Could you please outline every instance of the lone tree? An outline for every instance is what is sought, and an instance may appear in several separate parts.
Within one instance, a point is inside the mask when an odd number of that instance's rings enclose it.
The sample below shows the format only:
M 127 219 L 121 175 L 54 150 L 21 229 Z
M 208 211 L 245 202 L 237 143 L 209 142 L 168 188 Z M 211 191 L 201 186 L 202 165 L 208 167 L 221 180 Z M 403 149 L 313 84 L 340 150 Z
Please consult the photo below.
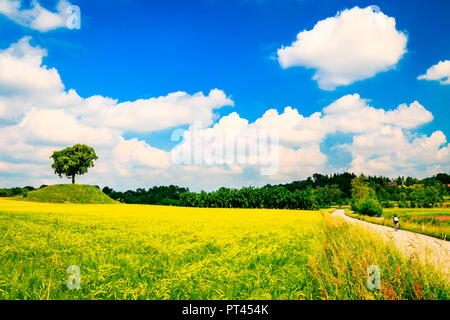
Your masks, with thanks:
M 57 173 L 61 179 L 63 173 L 67 178 L 72 179 L 72 183 L 75 184 L 75 175 L 81 175 L 87 172 L 89 167 L 94 167 L 94 160 L 97 160 L 98 158 L 93 148 L 82 144 L 78 144 L 60 151 L 55 151 L 50 158 L 55 162 L 51 165 L 56 175 Z

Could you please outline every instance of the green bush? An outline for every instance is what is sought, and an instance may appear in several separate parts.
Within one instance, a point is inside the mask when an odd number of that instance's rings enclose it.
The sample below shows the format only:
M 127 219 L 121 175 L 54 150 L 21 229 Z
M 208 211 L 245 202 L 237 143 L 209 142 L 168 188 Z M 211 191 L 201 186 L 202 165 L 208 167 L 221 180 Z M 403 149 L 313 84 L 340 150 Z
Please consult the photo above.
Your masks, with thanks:
M 352 203 L 352 210 L 358 213 L 365 215 L 372 216 L 376 216 L 378 217 L 382 215 L 382 213 L 383 209 L 381 205 L 376 199 L 372 198 L 367 198 L 359 202 L 356 202 Z
M 358 202 L 354 199 L 352 199 L 351 204 L 351 210 L 355 212 L 359 212 L 359 202 Z

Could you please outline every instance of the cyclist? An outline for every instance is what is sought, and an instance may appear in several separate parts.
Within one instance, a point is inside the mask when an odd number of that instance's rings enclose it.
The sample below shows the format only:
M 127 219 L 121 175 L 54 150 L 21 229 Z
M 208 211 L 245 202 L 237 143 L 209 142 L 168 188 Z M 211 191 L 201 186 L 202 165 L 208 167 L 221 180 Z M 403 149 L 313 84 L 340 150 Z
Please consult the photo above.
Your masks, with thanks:
M 396 216 L 398 215 L 394 215 L 393 221 L 395 229 L 396 232 L 398 230 L 399 218 Z

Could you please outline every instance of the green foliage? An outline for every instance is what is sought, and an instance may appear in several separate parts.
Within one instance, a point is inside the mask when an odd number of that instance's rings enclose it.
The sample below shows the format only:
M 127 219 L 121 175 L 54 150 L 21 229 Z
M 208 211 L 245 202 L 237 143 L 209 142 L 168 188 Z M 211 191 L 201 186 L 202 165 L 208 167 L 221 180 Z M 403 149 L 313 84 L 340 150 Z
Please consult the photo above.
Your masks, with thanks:
M 78 144 L 60 151 L 55 151 L 50 158 L 55 162 L 52 164 L 55 174 L 59 175 L 59 177 L 65 176 L 72 179 L 72 183 L 75 183 L 75 176 L 85 174 L 88 170 L 88 168 L 94 167 L 94 160 L 97 160 L 98 158 L 93 148 L 82 144 Z
M 343 203 L 342 196 L 343 192 L 339 189 L 338 185 L 326 185 L 323 187 L 319 186 L 315 188 L 313 192 L 314 202 L 316 206 L 323 208 L 329 207 L 333 204 L 337 204 L 339 205 Z
M 314 190 L 309 187 L 304 190 L 296 190 L 292 192 L 285 188 L 280 186 L 269 187 L 267 186 L 262 188 L 246 187 L 239 189 L 234 189 L 222 188 L 217 191 L 208 193 L 202 190 L 200 193 L 189 192 L 181 193 L 180 198 L 181 202 L 184 206 L 191 207 L 220 208 L 256 208 L 279 209 L 301 209 L 312 210 L 321 206 L 315 202 Z
M 181 194 L 189 192 L 188 188 L 184 188 L 176 186 L 156 186 L 148 189 L 140 188 L 123 192 L 104 187 L 102 191 L 117 201 L 132 204 L 151 204 L 181 206 L 229 208 L 261 208 L 302 209 L 327 208 L 331 206 L 355 203 L 354 197 L 363 199 L 368 196 L 376 199 L 382 203 L 384 207 L 391 207 L 397 203 L 402 207 L 425 207 L 430 208 L 442 205 L 450 190 L 444 183 L 448 181 L 449 175 L 445 174 L 439 174 L 434 177 L 422 179 L 400 177 L 394 180 L 384 177 L 358 177 L 350 173 L 329 175 L 315 174 L 307 179 L 286 184 L 278 185 L 267 185 L 261 188 L 247 187 L 240 189 L 221 188 L 213 192 L 193 193 L 188 193 L 181 199 Z M 22 194 L 24 188 L 11 188 L 0 192 L 0 196 L 10 197 Z
M 395 203 L 392 201 L 386 201 L 382 202 L 382 207 L 385 208 L 393 208 L 395 207 Z
M 428 208 L 433 208 L 435 205 L 443 202 L 443 198 L 441 194 L 438 186 L 433 185 L 429 185 L 419 184 L 420 185 L 415 185 L 411 187 L 412 190 L 409 196 L 409 198 L 415 202 L 415 207 Z
M 404 201 L 399 201 L 398 206 L 400 208 L 409 208 L 410 206 L 408 202 Z
M 361 177 L 357 177 L 352 180 L 352 197 L 358 202 L 359 202 L 369 197 L 373 197 L 373 193 L 374 193 L 373 189 L 371 189 L 369 185 L 368 180 L 364 175 L 359 176 Z
M 66 184 L 62 185 L 56 185 L 42 188 L 34 191 L 30 191 L 17 198 L 17 200 L 23 200 L 35 202 L 52 203 L 83 203 L 87 204 L 91 203 L 100 204 L 112 204 L 116 202 L 110 198 L 96 187 L 88 185 L 70 184 Z
M 139 188 L 134 191 L 130 190 L 123 192 L 114 191 L 112 188 L 106 186 L 101 190 L 106 194 L 113 199 L 124 203 L 133 204 L 146 204 L 165 205 L 178 206 L 182 205 L 180 198 L 181 194 L 188 191 L 188 189 L 179 187 L 177 186 L 171 185 L 169 186 L 157 186 L 150 188 L 146 190 L 143 188 Z
M 354 211 L 364 215 L 381 217 L 380 216 L 382 215 L 383 209 L 379 202 L 375 199 L 370 197 L 355 203 L 355 205 L 351 207 Z
M 365 176 L 362 175 L 353 179 L 352 184 L 352 191 L 353 197 L 351 206 L 352 210 L 358 213 L 370 216 L 381 216 L 383 209 L 377 198 L 375 190 L 370 187 L 368 180 Z
M 33 190 L 35 188 L 29 187 L 22 188 L 16 187 L 9 189 L 3 188 L 5 189 L 0 189 L 0 197 L 7 197 L 22 196 L 26 196 L 29 190 Z

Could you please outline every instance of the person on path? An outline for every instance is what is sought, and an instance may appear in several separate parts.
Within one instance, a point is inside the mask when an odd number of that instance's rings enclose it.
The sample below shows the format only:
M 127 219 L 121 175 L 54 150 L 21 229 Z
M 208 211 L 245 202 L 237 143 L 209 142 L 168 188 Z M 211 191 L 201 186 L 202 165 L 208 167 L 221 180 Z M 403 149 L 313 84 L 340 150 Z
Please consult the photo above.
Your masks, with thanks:
M 397 215 L 394 215 L 393 221 L 395 230 L 396 231 L 398 230 L 399 218 L 398 219 Z

